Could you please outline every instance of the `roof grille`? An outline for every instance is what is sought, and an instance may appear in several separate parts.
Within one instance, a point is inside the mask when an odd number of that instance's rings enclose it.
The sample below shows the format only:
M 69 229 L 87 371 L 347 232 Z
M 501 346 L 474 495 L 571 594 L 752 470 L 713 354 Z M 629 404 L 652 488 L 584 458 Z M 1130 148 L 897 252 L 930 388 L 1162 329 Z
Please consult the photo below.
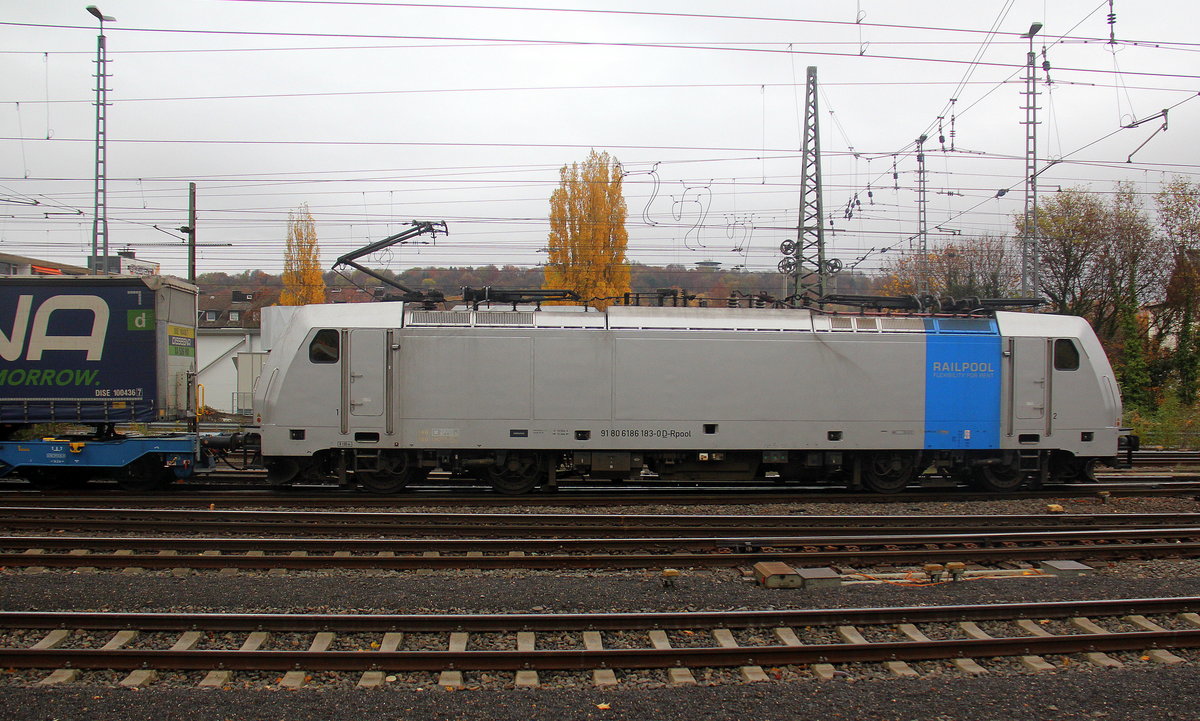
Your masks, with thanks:
M 406 324 L 410 326 L 471 326 L 471 311 L 432 311 L 416 310 L 409 313 Z
M 534 313 L 530 311 L 475 311 L 475 326 L 532 326 L 534 322 Z
M 925 328 L 925 323 L 923 319 L 919 318 L 884 317 L 880 319 L 880 330 L 891 331 L 924 332 Z

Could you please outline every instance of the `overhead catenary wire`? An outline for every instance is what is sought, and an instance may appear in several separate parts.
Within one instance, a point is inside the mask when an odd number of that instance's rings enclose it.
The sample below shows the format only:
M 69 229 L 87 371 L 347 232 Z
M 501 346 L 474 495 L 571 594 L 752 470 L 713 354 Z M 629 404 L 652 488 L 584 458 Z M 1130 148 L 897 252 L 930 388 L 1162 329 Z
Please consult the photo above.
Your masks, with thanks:
M 241 36 L 348 38 L 445 41 L 476 41 L 484 43 L 506 43 L 552 47 L 597 47 L 636 48 L 739 53 L 797 54 L 837 57 L 868 57 L 875 60 L 884 60 L 982 66 L 1017 69 L 1023 68 L 1019 64 L 962 60 L 951 58 L 938 58 L 877 54 L 866 56 L 860 54 L 810 50 L 801 51 L 778 48 L 753 48 L 705 44 L 599 41 L 577 41 L 552 39 L 392 35 L 381 34 L 266 31 L 212 30 L 189 28 L 161 28 L 113 27 L 106 31 L 113 33 L 117 32 Z M 1195 74 L 1136 71 L 1123 74 L 1144 77 L 1200 79 L 1200 75 Z M 69 29 L 86 29 L 86 26 L 27 23 L 0 21 L 0 26 Z M 1076 72 L 1092 74 L 1116 74 L 1111 70 L 1096 68 L 1081 68 L 1063 67 L 1059 72 Z
M 249 162 L 241 163 L 230 173 L 206 173 L 212 180 L 213 189 L 206 199 L 223 208 L 212 207 L 213 212 L 205 216 L 205 222 L 216 228 L 234 228 L 239 224 L 252 229 L 267 229 L 285 209 L 285 201 L 275 202 L 276 198 L 283 199 L 287 197 L 287 191 L 292 190 L 305 195 L 311 194 L 320 206 L 326 209 L 326 217 L 322 218 L 323 235 L 332 241 L 341 236 L 361 238 L 364 228 L 379 228 L 396 220 L 393 213 L 409 214 L 411 208 L 441 208 L 450 211 L 449 217 L 463 218 L 459 223 L 468 223 L 470 228 L 492 228 L 493 230 L 472 231 L 464 226 L 462 235 L 455 235 L 464 241 L 463 254 L 453 256 L 460 259 L 465 254 L 487 249 L 486 234 L 511 233 L 504 238 L 521 239 L 522 227 L 537 229 L 542 220 L 518 204 L 538 202 L 539 188 L 548 190 L 554 181 L 542 175 L 542 169 L 554 170 L 557 166 L 549 163 L 530 166 L 535 168 L 521 175 L 496 163 L 495 169 L 487 168 L 471 171 L 456 171 L 449 167 L 463 164 L 449 160 L 444 164 L 424 162 L 413 165 L 428 165 L 432 169 L 421 171 L 401 167 L 396 174 L 408 177 L 381 178 L 367 172 L 345 172 L 345 168 L 339 170 L 336 162 L 316 162 L 309 164 L 316 170 L 329 174 L 315 176 L 311 173 L 297 172 L 287 169 L 284 174 L 276 175 L 277 168 L 261 165 L 261 169 L 272 173 L 246 173 L 241 171 L 254 170 L 256 153 L 251 155 L 248 151 L 245 155 Z M 779 195 L 773 196 L 767 193 L 786 194 L 791 185 L 782 164 L 787 162 L 787 152 L 770 153 L 765 151 L 778 143 L 770 143 L 764 132 L 762 138 L 754 138 L 754 142 L 746 143 L 745 137 L 737 138 L 731 134 L 730 141 L 719 144 L 731 148 L 746 147 L 743 153 L 722 148 L 711 151 L 685 149 L 693 147 L 711 147 L 718 144 L 706 145 L 702 138 L 699 143 L 688 137 L 672 147 L 686 148 L 678 151 L 659 150 L 651 143 L 662 142 L 661 138 L 650 138 L 650 143 L 640 144 L 635 137 L 627 150 L 634 158 L 624 159 L 632 167 L 646 168 L 655 163 L 663 163 L 659 169 L 671 169 L 672 182 L 689 182 L 688 176 L 709 178 L 717 174 L 699 165 L 690 171 L 684 169 L 683 163 L 727 162 L 719 156 L 726 154 L 740 158 L 752 158 L 759 168 L 758 189 L 749 188 L 744 181 L 751 175 L 733 165 L 729 167 L 728 177 L 744 179 L 724 181 L 719 178 L 709 181 L 714 198 L 737 198 L 739 212 L 745 203 L 746 208 L 756 213 L 773 209 L 781 214 L 778 220 L 756 218 L 754 226 L 766 228 L 788 225 L 787 213 Z M 169 215 L 179 207 L 178 198 L 170 199 L 170 189 L 164 184 L 184 182 L 194 179 L 193 174 L 189 173 L 173 178 L 164 173 L 146 172 L 140 169 L 129 172 L 131 180 L 121 181 L 121 187 L 113 190 L 124 199 L 120 212 L 132 220 L 140 222 L 151 216 L 155 222 L 169 221 Z M 1006 173 L 1003 164 L 1008 156 L 1003 153 L 989 153 L 976 157 L 982 161 L 996 161 L 985 166 L 995 168 L 997 172 L 991 175 L 985 172 L 969 174 L 951 172 L 945 176 L 945 195 L 948 201 L 951 196 L 961 194 L 969 201 L 980 199 L 990 202 L 995 192 L 989 187 L 987 177 L 994 177 L 997 188 L 1010 183 L 1016 173 Z M 515 87 L 509 88 L 463 88 L 449 87 L 412 88 L 410 84 L 394 94 L 410 96 L 417 93 L 461 94 L 475 92 L 565 92 L 575 90 L 597 93 L 629 93 L 629 95 L 612 95 L 619 103 L 637 91 L 638 85 L 614 83 L 608 88 L 599 85 L 563 86 L 546 85 L 544 89 Z M 844 227 L 838 227 L 838 239 L 849 239 L 848 247 L 852 247 L 860 241 L 853 237 L 868 238 L 900 237 L 900 233 L 894 228 L 883 228 L 890 221 L 905 222 L 911 219 L 911 212 L 900 204 L 879 204 L 875 213 L 862 215 L 865 224 L 860 231 L 849 235 Z M 1116 168 L 1118 155 L 1109 143 L 1100 151 L 1085 158 L 1082 152 L 1056 165 L 1054 183 L 1067 183 L 1068 178 L 1082 176 L 1083 172 L 1065 172 L 1072 163 L 1078 168 Z M 372 91 L 355 88 L 339 91 L 323 92 L 318 88 L 313 92 L 290 93 L 286 92 L 274 92 L 278 88 L 267 88 L 273 92 L 262 94 L 251 92 L 225 95 L 224 99 L 246 102 L 248 108 L 251 101 L 295 97 L 337 97 L 344 94 L 351 98 L 355 95 L 392 94 L 387 90 Z M 711 87 L 712 91 L 735 90 L 739 87 L 763 91 L 777 86 L 786 87 L 787 83 L 748 82 L 715 84 L 695 83 L 669 83 L 647 84 L 646 89 L 653 93 L 655 88 L 693 87 L 700 93 Z M 223 99 L 219 88 L 217 93 L 176 93 L 176 97 L 154 98 L 155 93 L 140 93 L 138 98 L 128 97 L 117 101 L 131 104 L 137 102 L 185 102 L 192 98 L 196 102 Z M 994 210 L 989 206 L 978 210 L 973 221 L 964 217 L 957 221 L 962 228 L 985 228 L 998 220 L 1003 221 L 1006 200 L 996 202 Z M 30 237 L 26 230 L 31 225 L 24 221 L 2 221 L 0 225 L 0 244 L 9 244 L 14 240 Z M 636 247 L 645 249 L 646 253 L 664 253 L 671 247 L 668 241 L 643 229 L 634 241 Z M 978 81 L 969 74 L 984 66 L 967 65 L 968 70 L 957 84 L 943 83 L 955 97 L 965 78 L 970 78 L 968 88 L 1003 88 L 1005 84 L 995 79 Z M 826 173 L 830 182 L 827 187 L 838 193 L 854 185 L 852 172 L 839 178 L 835 174 Z M 1185 173 L 1194 172 L 1195 168 L 1178 163 L 1173 169 L 1166 164 L 1149 162 L 1135 164 L 1139 170 L 1173 170 Z M 353 139 L 354 136 L 318 133 L 308 134 L 307 139 L 317 142 L 311 148 L 326 147 L 325 140 Z M 501 247 L 536 249 L 536 230 L 530 230 L 531 236 Z M 1078 87 L 1110 85 L 1107 81 L 1084 83 L 1078 78 L 1073 79 L 1056 77 L 1056 83 L 1060 82 L 1065 86 L 1073 83 Z M 177 138 L 204 141 L 221 141 L 209 131 L 191 135 L 178 134 Z M 461 173 L 485 173 L 479 179 L 486 182 L 473 187 L 462 180 Z M 888 87 L 886 80 L 874 83 L 842 83 L 840 87 L 851 88 Z M 129 184 L 140 178 L 148 202 L 140 202 Z M 154 138 L 155 133 L 133 131 L 128 136 L 132 139 L 164 141 L 170 138 Z M 725 217 L 721 211 L 714 208 L 714 215 L 703 227 L 724 229 L 726 225 L 712 219 Z M 505 146 L 518 150 L 543 148 L 552 151 L 554 146 L 548 147 L 538 144 L 513 143 Z M 79 204 L 78 195 L 73 198 L 67 194 L 55 192 L 49 194 L 59 202 Z M 938 42 L 923 38 L 905 41 L 911 47 L 921 47 L 926 44 L 934 46 Z M 908 192 L 912 179 L 902 174 L 897 185 L 901 193 Z M 978 44 L 980 40 L 989 38 L 987 32 L 982 30 L 969 35 L 960 36 L 974 38 L 969 43 Z M 638 196 L 636 182 L 627 185 L 631 207 Z M 47 225 L 56 227 L 68 225 L 71 221 L 53 218 L 44 220 Z M 69 173 L 59 174 L 62 178 L 60 191 L 68 189 L 72 180 Z M 796 49 L 837 49 L 834 45 L 827 48 L 795 42 Z M 351 192 L 358 194 L 360 202 L 354 204 L 340 203 Z M 354 188 L 336 188 L 335 182 L 354 183 Z M 57 104 L 73 101 L 51 98 L 47 91 L 45 101 L 53 101 Z M 988 151 L 997 149 L 992 143 L 976 142 Z M 264 236 L 255 243 L 268 248 L 270 240 Z M 941 184 L 934 172 L 930 170 L 931 185 Z M 964 165 L 956 162 L 947 166 L 948 170 L 962 169 Z M 859 149 L 857 144 L 851 146 L 849 139 L 852 132 L 846 132 L 847 148 Z M 285 139 L 289 137 L 305 137 L 303 133 L 265 139 Z M 328 144 L 332 148 L 346 148 L 348 159 L 351 146 Z M 994 43 L 1006 42 L 1007 36 L 993 38 Z M 65 144 L 56 146 L 45 146 L 56 148 L 61 152 L 70 145 Z M 384 197 L 375 193 L 386 193 L 387 204 L 377 202 Z M 746 50 L 759 50 L 757 45 L 744 45 Z M 664 43 L 668 46 L 683 46 L 689 43 Z M 826 83 L 823 89 L 840 86 L 835 83 Z M 950 216 L 954 209 L 948 205 L 944 214 Z M 430 137 L 431 140 L 454 140 L 446 137 Z M 854 158 L 851 153 L 831 157 Z M 442 146 L 449 149 L 457 147 L 453 142 Z M 690 157 L 698 154 L 708 155 L 706 159 Z M 1100 193 L 1109 192 L 1101 188 L 1088 191 Z M 1186 89 L 1174 88 L 1174 92 L 1193 92 Z M 407 133 L 398 137 L 406 140 L 412 135 Z M 673 152 L 681 157 L 662 157 Z M 246 182 L 238 182 L 233 176 L 243 177 Z M 1088 38 L 1076 38 L 1081 43 L 1089 42 Z M 1161 85 L 1180 85 L 1187 84 L 1165 82 Z M 884 44 L 880 41 L 871 48 L 877 49 Z M 1153 187 L 1148 183 L 1144 188 L 1150 193 Z M 958 105 L 963 106 L 971 102 L 968 98 Z M 1147 155 L 1146 161 L 1161 160 Z M 179 146 L 180 153 L 186 153 L 185 146 Z M 953 38 L 949 33 L 937 33 L 942 36 Z M 350 233 L 346 232 L 349 225 L 355 226 Z M 767 115 L 764 96 L 764 120 Z M 24 131 L 15 134 L 24 139 Z M 911 55 L 925 55 L 922 50 Z M 1146 82 L 1141 86 L 1150 87 L 1152 83 Z M 455 206 L 461 206 L 461 210 L 455 213 Z M 21 183 L 20 189 L 31 187 Z M 123 33 L 123 29 L 117 28 L 114 32 Z M 833 104 L 827 102 L 825 107 L 832 108 Z M 272 146 L 263 144 L 264 151 Z M 519 137 L 510 136 L 514 140 L 523 140 Z M 412 7 L 417 4 L 398 4 Z M 231 48 L 231 52 L 238 52 L 238 48 Z M 42 169 L 35 163 L 35 171 Z M 368 134 L 363 140 L 372 140 Z M 966 95 L 979 95 L 969 91 Z M 534 139 L 544 140 L 544 135 Z M 563 140 L 575 140 L 565 136 Z M 645 222 L 643 226 L 654 227 Z M 21 142 L 30 143 L 29 138 Z M 46 190 L 44 185 L 38 189 Z M 768 155 L 778 156 L 771 159 Z M 250 139 L 256 136 L 250 133 Z M 1009 67 L 1017 67 L 1015 63 Z

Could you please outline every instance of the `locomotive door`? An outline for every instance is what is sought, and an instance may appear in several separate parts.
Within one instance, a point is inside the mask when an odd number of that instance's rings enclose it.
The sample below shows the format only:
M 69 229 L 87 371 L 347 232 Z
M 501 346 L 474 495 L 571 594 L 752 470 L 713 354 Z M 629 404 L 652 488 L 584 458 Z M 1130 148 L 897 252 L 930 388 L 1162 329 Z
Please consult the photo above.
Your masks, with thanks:
M 385 363 L 387 354 L 385 340 L 385 331 L 381 329 L 353 329 L 349 334 L 348 382 L 345 386 L 350 416 L 382 416 L 385 398 Z
M 1049 411 L 1047 401 L 1049 389 L 1046 341 L 1042 338 L 1009 338 L 1010 348 L 1009 409 L 1010 415 L 1008 436 L 1025 432 L 1041 432 L 1045 426 L 1046 415 Z

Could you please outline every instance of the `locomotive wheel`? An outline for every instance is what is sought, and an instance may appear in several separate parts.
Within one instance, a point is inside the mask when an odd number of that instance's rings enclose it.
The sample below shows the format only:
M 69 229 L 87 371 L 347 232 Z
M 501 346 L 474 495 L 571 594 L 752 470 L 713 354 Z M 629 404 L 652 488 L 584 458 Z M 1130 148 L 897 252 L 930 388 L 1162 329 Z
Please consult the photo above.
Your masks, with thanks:
M 1092 458 L 1079 458 L 1069 454 L 1057 452 L 1051 457 L 1050 475 L 1053 480 L 1059 482 L 1070 482 L 1075 481 L 1093 483 L 1098 482 L 1095 473 L 1098 459 Z
M 418 469 L 412 457 L 405 453 L 384 453 L 379 459 L 380 470 L 355 470 L 355 477 L 360 488 L 367 492 L 381 494 L 390 494 L 399 492 L 417 477 Z
M 146 455 L 117 470 L 114 477 L 119 488 L 125 491 L 142 493 L 155 491 L 166 487 L 176 478 L 172 469 L 164 467 L 160 458 L 154 455 Z
M 916 455 L 909 453 L 881 451 L 868 454 L 864 457 L 862 465 L 862 481 L 865 488 L 876 493 L 890 494 L 902 492 L 913 478 L 916 468 Z
M 1021 486 L 1026 481 L 1024 475 L 1015 464 L 999 463 L 1001 464 L 987 464 L 979 466 L 974 470 L 974 485 L 983 491 L 1002 492 L 1014 490 Z
M 489 468 L 489 476 L 493 489 L 500 494 L 509 495 L 519 495 L 531 492 L 543 478 L 543 465 L 538 455 L 530 453 L 511 453 L 502 462 Z

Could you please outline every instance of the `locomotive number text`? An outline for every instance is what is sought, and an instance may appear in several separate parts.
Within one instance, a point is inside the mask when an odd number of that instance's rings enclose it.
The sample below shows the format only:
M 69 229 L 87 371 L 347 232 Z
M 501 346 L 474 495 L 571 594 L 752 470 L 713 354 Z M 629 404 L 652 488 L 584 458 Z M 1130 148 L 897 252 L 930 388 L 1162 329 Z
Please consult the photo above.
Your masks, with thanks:
M 691 430 L 686 431 L 671 429 L 602 429 L 600 433 L 602 438 L 686 438 L 693 436 Z

